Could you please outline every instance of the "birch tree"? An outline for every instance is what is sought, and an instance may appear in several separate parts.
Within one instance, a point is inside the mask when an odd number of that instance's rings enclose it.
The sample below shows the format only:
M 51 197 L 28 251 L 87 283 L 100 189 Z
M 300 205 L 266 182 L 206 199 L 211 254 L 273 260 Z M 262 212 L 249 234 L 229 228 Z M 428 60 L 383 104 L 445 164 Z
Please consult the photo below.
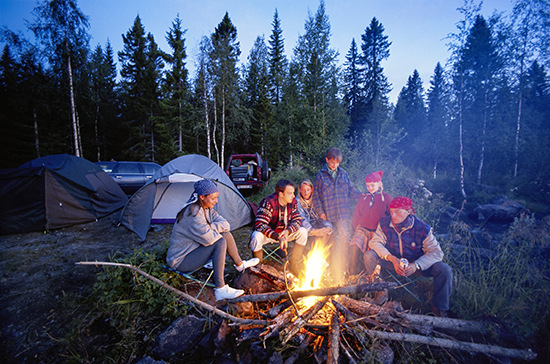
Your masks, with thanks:
M 74 77 L 75 67 L 83 67 L 88 49 L 89 36 L 88 31 L 89 23 L 87 18 L 78 7 L 76 0 L 47 0 L 40 3 L 34 10 L 35 20 L 30 27 L 44 48 L 50 63 L 55 68 L 62 69 L 68 88 L 68 95 L 71 119 L 73 147 L 76 156 L 82 156 L 82 148 L 80 124 L 77 109 L 77 103 L 75 91 Z

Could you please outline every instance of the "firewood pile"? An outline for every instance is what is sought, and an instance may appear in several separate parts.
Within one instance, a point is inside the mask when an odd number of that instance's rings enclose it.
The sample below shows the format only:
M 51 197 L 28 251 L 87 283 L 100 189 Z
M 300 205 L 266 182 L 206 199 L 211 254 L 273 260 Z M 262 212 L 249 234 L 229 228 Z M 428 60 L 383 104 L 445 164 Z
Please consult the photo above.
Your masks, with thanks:
M 309 289 L 296 289 L 295 282 L 289 278 L 284 269 L 279 271 L 268 265 L 260 265 L 249 269 L 248 275 L 253 275 L 271 284 L 275 292 L 249 294 L 224 302 L 236 305 L 247 302 L 257 303 L 258 315 L 265 318 L 267 323 L 258 337 L 264 342 L 273 339 L 278 339 L 281 345 L 291 345 L 297 349 L 284 363 L 291 363 L 307 350 L 317 359 L 329 363 L 347 362 L 354 363 L 367 361 L 393 362 L 394 353 L 387 342 L 394 341 L 425 345 L 474 353 L 483 353 L 492 357 L 506 357 L 531 361 L 537 357 L 533 351 L 472 342 L 474 337 L 487 338 L 496 328 L 482 322 L 405 313 L 398 302 L 390 301 L 381 306 L 376 304 L 365 294 L 395 288 L 396 284 L 392 282 L 379 282 L 373 277 L 364 277 L 359 284 L 332 286 Z M 246 330 L 259 326 L 245 326 L 241 329 Z M 368 344 L 374 341 L 376 345 Z
M 252 293 L 229 300 L 220 301 L 214 306 L 187 294 L 154 277 L 134 266 L 128 264 L 105 262 L 78 262 L 87 265 L 105 265 L 126 267 L 168 289 L 187 301 L 223 319 L 226 327 L 230 326 L 239 333 L 235 344 L 253 341 L 250 347 L 265 348 L 269 342 L 278 346 L 277 352 L 290 350 L 284 364 L 291 364 L 304 357 L 313 358 L 312 362 L 342 363 L 373 362 L 392 363 L 395 355 L 389 343 L 398 342 L 403 344 L 409 354 L 421 346 L 442 348 L 449 356 L 451 351 L 473 356 L 480 352 L 492 358 L 510 358 L 522 360 L 534 360 L 538 356 L 534 351 L 475 342 L 476 337 L 484 341 L 490 340 L 500 329 L 493 323 L 413 314 L 403 311 L 399 303 L 391 301 L 378 305 L 368 298 L 367 293 L 395 289 L 396 283 L 377 281 L 375 277 L 366 277 L 353 284 L 332 285 L 323 281 L 324 274 L 317 272 L 306 276 L 301 285 L 286 273 L 286 265 L 280 270 L 264 264 L 249 269 L 238 277 L 236 281 L 243 279 L 248 291 Z M 255 287 L 262 286 L 271 286 L 271 292 L 259 292 Z M 252 275 L 257 280 L 257 284 L 250 284 Z M 253 306 L 252 310 L 239 308 L 241 306 Z M 234 315 L 229 312 L 238 312 L 240 317 Z

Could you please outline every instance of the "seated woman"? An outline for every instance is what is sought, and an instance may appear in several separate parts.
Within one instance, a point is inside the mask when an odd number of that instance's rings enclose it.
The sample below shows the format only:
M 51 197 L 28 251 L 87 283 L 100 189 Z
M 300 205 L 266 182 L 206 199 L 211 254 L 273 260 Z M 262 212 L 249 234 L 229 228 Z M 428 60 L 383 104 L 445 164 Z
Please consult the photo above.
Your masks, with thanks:
M 302 226 L 307 229 L 309 237 L 319 237 L 323 243 L 327 242 L 332 232 L 332 225 L 329 221 L 320 219 L 314 209 L 312 204 L 314 187 L 313 183 L 308 179 L 304 179 L 299 186 L 299 192 L 297 200 L 299 213 L 303 217 Z
M 182 209 L 177 215 L 171 236 L 170 245 L 167 254 L 167 261 L 170 267 L 182 272 L 194 271 L 212 259 L 213 264 L 216 300 L 228 299 L 237 297 L 244 294 L 243 290 L 231 288 L 224 282 L 224 271 L 226 251 L 234 261 L 236 269 L 241 272 L 247 268 L 258 264 L 259 260 L 255 258 L 245 261 L 240 258 L 234 239 L 230 231 L 230 224 L 213 207 L 218 203 L 219 190 L 213 182 L 207 179 L 196 181 L 194 187 L 194 192 Z

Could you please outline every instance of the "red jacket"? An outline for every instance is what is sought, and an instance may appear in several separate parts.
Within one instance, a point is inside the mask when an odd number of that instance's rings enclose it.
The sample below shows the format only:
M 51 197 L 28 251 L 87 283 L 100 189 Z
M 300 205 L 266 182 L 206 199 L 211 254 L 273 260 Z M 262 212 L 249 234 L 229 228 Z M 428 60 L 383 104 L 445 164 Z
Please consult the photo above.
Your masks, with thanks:
M 368 229 L 372 231 L 376 230 L 379 220 L 385 216 L 389 216 L 389 205 L 392 199 L 391 195 L 385 192 L 379 193 L 374 196 L 374 203 L 372 207 L 368 206 L 373 197 L 371 194 L 366 193 L 364 198 L 360 198 L 357 203 L 352 222 L 354 230 L 359 226 Z M 385 199 L 382 200 L 382 193 Z

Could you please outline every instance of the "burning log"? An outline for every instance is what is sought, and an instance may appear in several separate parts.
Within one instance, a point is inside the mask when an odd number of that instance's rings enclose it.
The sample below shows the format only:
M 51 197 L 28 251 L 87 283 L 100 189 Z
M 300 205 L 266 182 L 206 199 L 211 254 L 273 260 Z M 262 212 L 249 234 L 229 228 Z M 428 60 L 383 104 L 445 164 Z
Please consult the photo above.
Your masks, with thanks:
M 395 287 L 397 284 L 393 282 L 381 282 L 379 283 L 373 283 L 348 286 L 342 286 L 295 291 L 290 291 L 266 293 L 262 294 L 246 295 L 232 299 L 224 300 L 229 303 L 248 302 L 273 301 L 290 296 L 292 300 L 296 300 L 298 298 L 312 296 L 325 296 L 342 295 L 359 294 L 374 291 L 378 291 Z
M 264 332 L 260 334 L 260 337 L 263 337 L 264 340 L 266 340 L 277 333 L 280 329 L 288 324 L 292 319 L 297 314 L 294 309 L 294 305 L 284 310 L 282 313 L 275 317 L 271 324 L 268 326 Z
M 260 266 L 250 267 L 249 270 L 252 273 L 262 278 L 280 290 L 285 290 L 286 286 L 284 278 L 282 278 L 273 274 L 262 268 L 261 264 Z
M 282 331 L 280 335 L 281 341 L 283 345 L 287 343 L 299 330 L 307 324 L 308 320 L 310 320 L 315 314 L 321 310 L 328 300 L 328 296 L 317 302 L 306 310 L 303 315 L 301 315 L 293 322 L 289 325 Z
M 267 317 L 272 318 L 274 318 L 280 314 L 281 312 L 282 311 L 287 308 L 292 304 L 290 300 L 286 300 L 273 307 L 267 311 Z
M 329 331 L 329 338 L 327 360 L 327 364 L 338 364 L 340 343 L 340 334 L 339 315 L 337 310 L 333 314 Z

